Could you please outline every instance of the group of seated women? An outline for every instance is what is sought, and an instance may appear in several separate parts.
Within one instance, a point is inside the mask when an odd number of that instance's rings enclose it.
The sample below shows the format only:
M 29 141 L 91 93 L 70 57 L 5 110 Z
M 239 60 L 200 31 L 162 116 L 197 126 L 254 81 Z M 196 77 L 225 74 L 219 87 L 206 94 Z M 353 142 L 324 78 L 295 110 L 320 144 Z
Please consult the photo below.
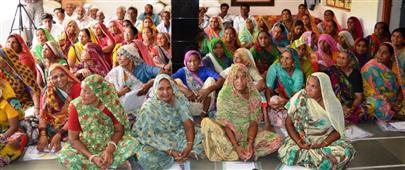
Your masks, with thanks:
M 67 22 L 65 30 L 56 42 L 45 27 L 37 30 L 37 44 L 30 50 L 19 34 L 12 34 L 8 37 L 6 46 L 0 50 L 0 167 L 7 165 L 22 155 L 26 146 L 35 144 L 38 151 L 53 151 L 58 153 L 58 161 L 67 169 L 93 169 L 124 168 L 163 169 L 170 168 L 175 162 L 182 163 L 190 159 L 207 159 L 211 161 L 256 160 L 270 154 L 277 154 L 282 164 L 303 166 L 314 169 L 344 169 L 357 153 L 345 136 L 345 125 L 373 120 L 383 124 L 395 120 L 405 119 L 404 28 L 398 28 L 390 34 L 385 23 L 377 23 L 373 34 L 365 38 L 352 23 L 359 20 L 355 17 L 348 20 L 352 25 L 344 31 L 339 31 L 340 27 L 333 18 L 334 14 L 329 10 L 325 11 L 325 21 L 317 26 L 311 22 L 311 16 L 305 13 L 293 18 L 288 10 L 282 10 L 285 17 L 270 28 L 263 18 L 258 18 L 259 27 L 255 27 L 256 21 L 246 19 L 246 27 L 238 33 L 234 28 L 215 25 L 222 18 L 212 17 L 213 28 L 198 33 L 199 49 L 189 50 L 184 55 L 184 67 L 177 70 L 172 70 L 170 35 L 166 33 L 157 33 L 150 21 L 143 22 L 139 33 L 131 23 L 122 29 L 120 21 L 110 21 L 110 31 L 102 22 L 80 30 L 75 20 Z

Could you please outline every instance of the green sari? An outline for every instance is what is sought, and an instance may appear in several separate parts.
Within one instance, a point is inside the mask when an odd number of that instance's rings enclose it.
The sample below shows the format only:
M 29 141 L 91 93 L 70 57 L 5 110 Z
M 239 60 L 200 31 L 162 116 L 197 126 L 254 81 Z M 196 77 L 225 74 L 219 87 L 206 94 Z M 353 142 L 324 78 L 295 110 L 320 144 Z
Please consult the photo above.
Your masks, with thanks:
M 37 62 L 43 63 L 44 58 L 42 53 L 43 47 L 43 43 L 42 45 L 39 41 L 38 44 L 35 45 L 32 52 L 33 52 L 35 58 Z M 49 41 L 55 41 L 54 37 L 53 37 L 47 29 L 43 28 L 38 28 L 38 30 L 42 30 L 45 34 L 45 36 L 48 42 Z
M 104 78 L 99 75 L 91 75 L 84 80 L 81 84 L 88 86 L 94 92 L 96 96 L 113 115 L 118 121 L 125 128 L 125 132 L 121 139 L 117 144 L 116 150 L 113 155 L 113 162 L 110 168 L 115 168 L 139 151 L 140 147 L 139 142 L 130 135 L 128 119 L 120 102 L 114 87 L 107 82 Z M 102 111 L 92 106 L 81 104 L 83 97 L 79 97 L 71 102 L 75 107 L 77 111 L 80 125 L 82 130 L 79 135 L 81 141 L 93 155 L 100 155 L 106 148 L 114 132 L 114 126 L 111 118 Z M 72 147 L 70 143 L 66 143 L 63 147 L 58 156 L 58 161 L 68 169 L 99 169 L 94 163 L 90 162 L 88 158 Z

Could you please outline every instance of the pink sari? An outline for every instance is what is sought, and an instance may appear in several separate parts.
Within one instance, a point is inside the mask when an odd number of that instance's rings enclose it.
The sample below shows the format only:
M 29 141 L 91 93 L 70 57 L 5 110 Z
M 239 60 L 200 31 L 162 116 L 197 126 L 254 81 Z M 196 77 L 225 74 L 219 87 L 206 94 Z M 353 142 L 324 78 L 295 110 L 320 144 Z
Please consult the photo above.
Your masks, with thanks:
M 140 52 L 142 57 L 146 64 L 153 66 L 155 66 L 155 64 L 153 60 L 153 58 L 150 54 L 154 52 L 152 51 L 156 51 L 155 50 L 153 45 L 149 45 L 149 46 L 144 45 L 142 40 L 135 40 L 136 47 L 137 47 Z
M 9 36 L 10 37 L 15 37 L 22 48 L 21 52 L 18 54 L 20 62 L 23 64 L 29 67 L 29 69 L 36 73 L 35 65 L 35 61 L 33 56 L 30 51 L 30 50 L 23 39 L 19 34 L 14 33 Z
M 103 48 L 109 45 L 109 42 L 114 44 L 116 43 L 113 36 L 111 34 L 108 30 L 106 26 L 104 24 L 100 23 L 95 26 L 98 27 L 103 31 L 104 36 L 100 37 L 97 37 L 99 41 L 98 44 L 99 44 L 101 48 Z M 105 53 L 104 52 L 105 58 L 110 67 L 112 66 L 112 50 L 111 52 Z

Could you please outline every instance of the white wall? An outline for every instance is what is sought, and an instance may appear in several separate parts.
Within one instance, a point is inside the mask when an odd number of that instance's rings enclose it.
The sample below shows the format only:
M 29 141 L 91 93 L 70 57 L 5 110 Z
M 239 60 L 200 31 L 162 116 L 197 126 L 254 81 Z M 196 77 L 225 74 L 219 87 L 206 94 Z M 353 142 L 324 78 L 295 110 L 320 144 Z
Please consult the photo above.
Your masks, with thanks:
M 401 10 L 402 4 L 402 0 L 392 0 L 392 4 L 390 20 L 390 30 L 392 31 L 397 28 L 399 27 L 400 23 Z

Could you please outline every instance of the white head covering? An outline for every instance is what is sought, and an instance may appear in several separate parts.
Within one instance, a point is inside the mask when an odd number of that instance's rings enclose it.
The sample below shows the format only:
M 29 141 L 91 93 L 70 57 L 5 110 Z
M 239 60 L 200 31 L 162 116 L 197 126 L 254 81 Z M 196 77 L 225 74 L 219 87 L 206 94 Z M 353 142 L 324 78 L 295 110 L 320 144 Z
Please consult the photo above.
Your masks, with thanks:
M 353 38 L 350 32 L 346 31 L 342 31 L 337 35 L 344 37 L 345 41 L 345 43 L 350 47 L 348 48 L 352 48 L 354 47 L 354 43 L 355 43 Z
M 332 88 L 331 82 L 329 77 L 327 74 L 320 72 L 316 72 L 310 75 L 317 77 L 319 81 L 322 95 L 322 97 L 325 109 L 328 114 L 328 117 L 332 125 L 335 129 L 340 135 L 342 138 L 344 135 L 345 127 L 343 110 L 342 106 L 340 102 L 337 98 Z
M 122 55 L 126 56 L 126 57 L 134 62 L 134 65 L 139 65 L 143 63 L 144 63 L 144 61 L 141 57 L 137 49 L 137 48 L 130 44 L 126 45 L 125 45 L 119 48 L 117 52 L 117 55 Z

